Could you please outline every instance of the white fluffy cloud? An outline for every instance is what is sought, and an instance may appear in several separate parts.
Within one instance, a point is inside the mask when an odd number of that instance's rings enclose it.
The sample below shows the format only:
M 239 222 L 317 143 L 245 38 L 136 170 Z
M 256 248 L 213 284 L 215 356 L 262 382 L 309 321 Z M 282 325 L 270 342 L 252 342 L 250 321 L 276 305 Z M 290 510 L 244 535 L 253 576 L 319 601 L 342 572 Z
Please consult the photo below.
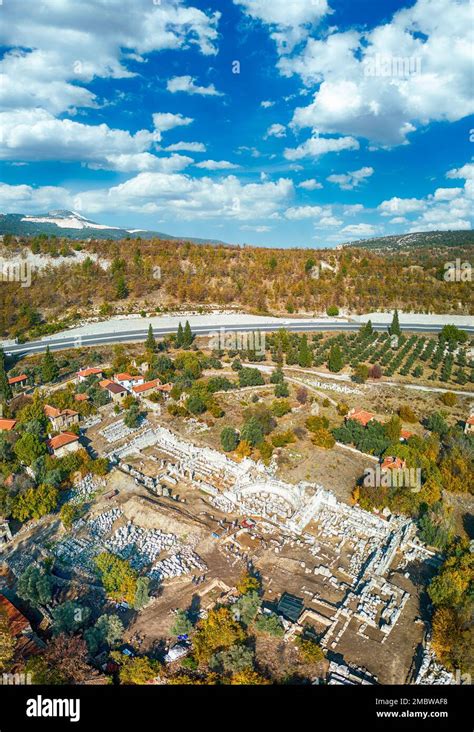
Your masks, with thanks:
M 403 199 L 398 197 L 394 197 L 389 200 L 384 201 L 377 207 L 383 216 L 391 216 L 395 214 L 402 215 L 418 211 L 424 208 L 426 204 L 423 200 L 415 199 L 417 198 Z
M 182 76 L 176 76 L 167 81 L 167 90 L 172 93 L 181 92 L 205 96 L 223 96 L 215 87 L 213 83 L 208 86 L 195 85 L 195 79 L 189 75 Z
M 226 170 L 239 168 L 240 166 L 236 164 L 226 161 L 205 160 L 197 164 L 194 166 L 202 169 L 213 170 Z
M 193 122 L 192 118 L 183 116 L 182 114 L 164 113 L 155 113 L 153 116 L 153 122 L 155 129 L 159 132 L 165 132 L 176 127 L 187 126 Z
M 312 179 L 308 179 L 301 182 L 296 187 L 301 188 L 305 190 L 312 191 L 318 189 L 322 189 L 323 185 L 315 179 L 314 178 Z
M 180 141 L 180 142 L 172 144 L 163 149 L 168 152 L 176 152 L 185 151 L 198 153 L 201 152 L 206 152 L 206 147 L 203 143 L 197 142 L 190 142 Z
M 336 184 L 343 190 L 351 190 L 359 186 L 364 180 L 373 175 L 374 171 L 373 167 L 363 167 L 363 168 L 344 174 L 333 174 L 327 177 L 328 181 Z
M 362 136 L 380 145 L 391 146 L 405 143 L 410 132 L 432 121 L 456 121 L 473 112 L 474 108 L 471 86 L 472 11 L 468 0 L 418 0 L 413 6 L 396 11 L 391 21 L 365 32 L 360 31 L 332 32 L 324 39 L 309 38 L 302 51 L 280 58 L 279 67 L 284 75 L 298 74 L 309 89 L 315 89 L 313 101 L 309 105 L 295 109 L 293 124 L 301 128 L 310 127 L 324 133 Z
M 472 206 L 474 165 L 466 164 L 460 168 L 447 171 L 446 178 L 465 179 L 464 187 L 444 187 L 435 189 L 434 193 L 428 195 L 422 199 L 411 198 L 405 199 L 395 197 L 380 204 L 378 208 L 382 216 L 394 216 L 389 223 L 409 225 L 409 232 L 436 230 L 458 230 L 471 228 L 473 207 Z M 415 217 L 407 218 L 411 213 Z
M 266 137 L 274 137 L 281 138 L 286 136 L 286 127 L 283 125 L 278 123 L 274 123 L 267 129 L 266 133 Z
M 339 152 L 343 150 L 354 150 L 359 149 L 359 144 L 357 140 L 352 137 L 326 138 L 317 136 L 313 136 L 300 145 L 296 148 L 289 148 L 285 149 L 284 154 L 285 158 L 289 160 L 296 160 L 309 157 L 317 157 L 330 152 Z
M 135 0 L 124 9 L 123 0 L 81 0 L 80 7 L 75 0 L 43 0 L 38 3 L 27 0 L 3 3 L 0 31 L 0 44 L 13 48 L 0 63 L 0 71 L 3 75 L 0 87 L 0 99 L 5 108 L 36 107 L 40 106 L 55 114 L 80 106 L 91 106 L 97 103 L 95 95 L 82 85 L 96 78 L 122 78 L 133 75 L 130 66 L 130 61 L 143 62 L 148 54 L 154 51 L 185 48 L 195 45 L 205 56 L 217 53 L 219 12 L 207 13 L 191 6 L 186 7 L 181 0 L 171 0 L 156 4 L 148 0 Z
M 331 12 L 326 0 L 234 0 L 235 4 L 241 6 L 243 11 L 255 20 L 261 21 L 269 26 L 271 30 L 271 36 L 276 43 L 280 53 L 289 53 L 296 44 L 306 37 L 312 26 L 318 22 L 327 14 Z
M 342 236 L 346 236 L 348 238 L 362 238 L 369 237 L 375 235 L 377 231 L 376 227 L 370 224 L 361 223 L 359 224 L 349 225 L 343 228 L 340 233 Z
M 183 220 L 223 218 L 247 221 L 275 218 L 282 206 L 287 205 L 294 193 L 292 180 L 283 178 L 273 182 L 242 184 L 234 175 L 216 180 L 209 178 L 195 178 L 181 173 L 142 172 L 121 184 L 105 189 L 85 190 L 74 194 L 60 187 L 33 188 L 29 186 L 13 186 L 0 184 L 0 209 L 7 212 L 32 211 L 42 212 L 52 208 L 70 208 L 91 216 L 105 212 L 110 214 L 126 211 L 141 214 L 155 214 L 174 220 L 178 217 Z
M 106 124 L 88 125 L 73 120 L 56 118 L 46 110 L 37 109 L 0 112 L 0 123 L 2 130 L 2 146 L 0 150 L 0 159 L 6 160 L 35 161 L 57 160 L 66 162 L 79 161 L 95 168 L 103 168 L 121 171 L 154 170 L 179 170 L 194 161 L 190 158 L 178 155 L 162 158 L 151 154 L 148 149 L 161 139 L 162 133 L 175 127 L 190 124 L 193 120 L 181 115 L 157 113 L 153 115 L 154 130 L 140 130 L 132 135 L 128 131 L 110 128 Z
M 285 212 L 285 217 L 290 220 L 299 220 L 311 218 L 315 218 L 321 216 L 324 212 L 324 208 L 320 206 L 299 206 L 288 208 Z

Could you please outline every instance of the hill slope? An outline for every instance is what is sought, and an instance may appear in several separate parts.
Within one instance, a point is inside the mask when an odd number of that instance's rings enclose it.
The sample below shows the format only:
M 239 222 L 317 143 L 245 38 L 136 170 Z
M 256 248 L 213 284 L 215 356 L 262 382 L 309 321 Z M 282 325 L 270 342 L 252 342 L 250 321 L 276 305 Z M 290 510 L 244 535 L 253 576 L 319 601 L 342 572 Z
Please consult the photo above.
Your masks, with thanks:
M 396 251 L 418 247 L 435 248 L 454 247 L 470 245 L 474 245 L 474 231 L 468 230 L 459 230 L 455 231 L 441 231 L 419 232 L 400 235 L 393 235 L 355 241 L 345 246 L 355 248 L 364 248 L 376 251 L 385 251 L 389 250 Z
M 43 234 L 80 240 L 91 239 L 124 239 L 131 236 L 139 236 L 143 239 L 159 238 L 165 240 L 183 240 L 183 237 L 177 237 L 161 232 L 137 229 L 127 229 L 99 224 L 90 220 L 75 212 L 64 210 L 58 210 L 34 216 L 19 214 L 0 214 L 0 234 L 11 234 L 19 236 L 36 236 Z M 200 243 L 223 244 L 217 240 L 196 238 L 189 237 L 184 240 Z

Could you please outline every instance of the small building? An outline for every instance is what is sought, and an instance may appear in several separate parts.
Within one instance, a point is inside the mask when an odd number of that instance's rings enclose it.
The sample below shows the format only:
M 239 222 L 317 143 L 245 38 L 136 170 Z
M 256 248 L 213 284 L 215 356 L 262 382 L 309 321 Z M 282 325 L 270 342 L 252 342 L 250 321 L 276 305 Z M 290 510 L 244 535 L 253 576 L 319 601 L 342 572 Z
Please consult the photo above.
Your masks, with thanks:
M 155 390 L 163 394 L 164 398 L 167 399 L 170 397 L 170 393 L 173 387 L 173 385 L 169 383 L 165 384 L 162 384 L 157 386 Z
M 359 422 L 362 426 L 366 427 L 370 421 L 374 419 L 375 414 L 365 410 L 361 409 L 357 410 L 353 408 L 348 413 L 346 417 L 346 421 L 349 420 L 354 420 Z
M 464 433 L 468 435 L 473 435 L 474 433 L 474 415 L 471 415 L 466 421 L 464 429 Z
M 63 457 L 69 453 L 77 451 L 80 447 L 79 437 L 75 434 L 70 432 L 63 432 L 58 435 L 47 440 L 47 446 L 50 453 L 59 458 Z
M 157 387 L 161 385 L 161 381 L 158 379 L 154 379 L 154 380 L 133 386 L 132 386 L 131 390 L 133 394 L 139 397 L 145 397 L 149 395 L 153 392 L 157 390 Z
M 84 402 L 89 401 L 89 396 L 85 393 L 76 393 L 74 396 L 74 400 L 77 402 Z
M 27 385 L 28 378 L 26 374 L 22 374 L 20 375 L 8 378 L 8 382 L 11 387 L 13 391 L 19 390 Z
M 15 427 L 17 423 L 17 420 L 13 419 L 0 419 L 0 431 L 12 431 Z
M 293 623 L 297 622 L 304 609 L 304 603 L 302 599 L 285 592 L 282 595 L 277 605 L 277 614 L 282 616 Z
M 103 370 L 99 368 L 95 367 L 88 367 L 79 371 L 78 371 L 76 376 L 77 384 L 85 381 L 92 376 L 99 377 L 103 376 Z
M 116 403 L 121 403 L 128 393 L 126 388 L 113 381 L 107 380 L 99 382 L 99 386 L 108 392 L 110 398 Z
M 79 423 L 79 413 L 74 410 L 68 409 L 61 410 L 49 405 L 44 405 L 44 412 L 50 421 L 52 426 L 55 431 L 60 431 L 65 428 L 68 428 L 75 424 Z
M 118 384 L 122 386 L 128 390 L 131 390 L 133 386 L 139 385 L 144 383 L 144 377 L 141 375 L 132 375 L 127 372 L 123 372 L 114 375 L 113 380 Z
M 400 433 L 400 441 L 406 441 L 412 437 L 414 433 L 408 430 L 406 430 L 402 429 Z
M 40 653 L 44 650 L 45 645 L 34 632 L 29 621 L 8 598 L 0 593 L 0 612 L 5 614 L 8 624 L 10 633 L 15 640 L 14 655 L 12 661 L 11 673 L 16 673 L 19 671 L 24 671 L 25 662 L 32 656 Z
M 386 456 L 381 465 L 381 469 L 384 470 L 390 469 L 401 470 L 406 467 L 406 461 L 398 457 L 390 456 Z

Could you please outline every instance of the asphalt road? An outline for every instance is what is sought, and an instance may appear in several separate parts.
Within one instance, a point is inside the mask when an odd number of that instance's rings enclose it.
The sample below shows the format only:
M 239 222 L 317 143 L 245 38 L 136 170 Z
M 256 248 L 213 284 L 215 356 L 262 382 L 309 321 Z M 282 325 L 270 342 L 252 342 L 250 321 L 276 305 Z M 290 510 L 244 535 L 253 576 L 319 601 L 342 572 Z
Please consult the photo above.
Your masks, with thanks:
M 45 352 L 47 345 L 52 351 L 91 346 L 96 346 L 143 341 L 147 338 L 148 326 L 143 328 L 126 331 L 73 336 L 65 334 L 43 340 L 32 341 L 17 345 L 5 346 L 5 353 L 17 356 Z M 357 331 L 362 327 L 362 323 L 352 323 L 333 321 L 320 322 L 316 323 L 309 321 L 294 320 L 277 323 L 260 322 L 221 326 L 220 324 L 193 327 L 193 333 L 197 335 L 206 335 L 218 333 L 222 327 L 225 333 L 234 332 L 247 332 L 255 331 L 270 332 L 281 329 L 292 331 L 314 332 L 319 331 Z M 442 328 L 442 324 L 430 325 L 413 323 L 401 325 L 401 330 L 419 333 L 438 333 Z M 177 332 L 175 327 L 154 328 L 154 335 L 158 337 Z M 387 330 L 387 324 L 373 323 L 374 330 L 383 332 Z M 474 326 L 463 326 L 462 330 L 474 335 Z

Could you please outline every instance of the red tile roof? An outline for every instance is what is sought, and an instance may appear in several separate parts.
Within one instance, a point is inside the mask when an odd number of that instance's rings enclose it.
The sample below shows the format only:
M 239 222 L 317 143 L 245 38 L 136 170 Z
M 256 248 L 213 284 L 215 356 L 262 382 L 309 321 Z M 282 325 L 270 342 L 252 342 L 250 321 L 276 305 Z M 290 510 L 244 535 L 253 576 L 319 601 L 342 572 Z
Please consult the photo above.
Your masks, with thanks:
M 137 377 L 131 376 L 128 372 L 124 372 L 122 373 L 115 374 L 114 378 L 117 380 L 126 381 L 133 380 L 139 377 Z
M 55 450 L 79 440 L 78 436 L 76 434 L 69 432 L 63 432 L 58 435 L 52 438 L 47 441 L 48 446 L 53 450 Z
M 162 383 L 159 379 L 156 379 L 151 381 L 141 384 L 133 386 L 132 389 L 135 393 L 139 393 L 155 389 Z
M 355 420 L 365 426 L 375 417 L 375 414 L 362 409 L 358 410 L 354 410 L 349 411 L 347 415 L 347 419 Z
M 474 415 L 472 416 L 470 416 L 467 420 L 467 424 L 472 425 L 474 425 Z
M 95 367 L 89 367 L 84 369 L 77 372 L 77 376 L 83 377 L 86 378 L 93 375 L 98 375 L 103 373 L 103 369 L 102 369 Z
M 400 435 L 401 439 L 408 440 L 414 433 L 410 431 L 401 429 Z
M 74 416 L 78 414 L 75 410 L 67 409 L 61 410 L 49 405 L 45 405 L 44 408 L 45 415 L 50 418 L 56 418 L 60 416 Z
M 26 378 L 28 378 L 26 374 L 22 374 L 22 375 L 11 377 L 7 380 L 10 385 L 12 385 L 28 379 Z
M 156 387 L 157 391 L 160 391 L 169 392 L 172 390 L 173 386 L 172 384 L 166 383 L 168 384 L 159 385 Z
M 406 461 L 398 457 L 388 456 L 382 461 L 381 469 L 403 469 L 406 465 Z
M 87 394 L 83 393 L 77 393 L 79 394 L 75 394 L 74 398 L 76 402 L 81 402 L 89 400 L 89 396 Z
M 0 595 L 0 613 L 4 612 L 8 619 L 11 634 L 16 638 L 22 634 L 26 630 L 30 630 L 30 624 L 26 617 L 3 595 Z
M 0 419 L 0 430 L 6 430 L 10 431 L 10 430 L 14 429 L 15 426 L 17 422 L 17 420 L 13 419 Z

